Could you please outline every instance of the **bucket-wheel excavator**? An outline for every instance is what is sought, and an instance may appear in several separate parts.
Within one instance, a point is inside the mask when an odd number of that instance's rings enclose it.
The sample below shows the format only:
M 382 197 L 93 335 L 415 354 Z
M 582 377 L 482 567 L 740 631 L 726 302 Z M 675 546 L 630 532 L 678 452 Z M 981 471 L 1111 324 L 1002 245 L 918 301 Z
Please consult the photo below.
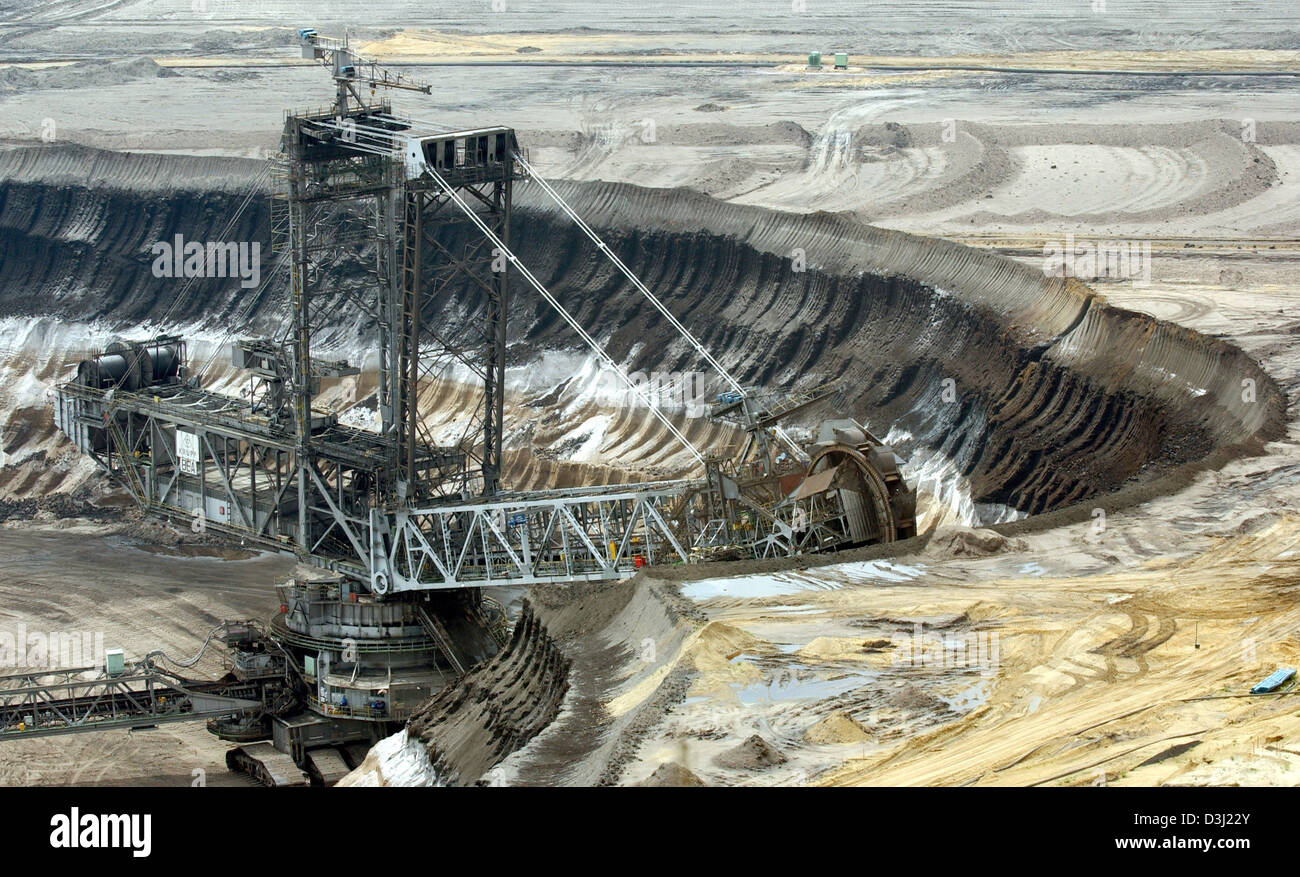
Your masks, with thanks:
M 627 578 L 646 565 L 823 552 L 903 539 L 915 535 L 915 500 L 894 453 L 860 424 L 846 417 L 821 423 L 807 444 L 792 439 L 785 422 L 835 395 L 834 385 L 780 394 L 745 386 L 729 373 L 537 171 L 509 126 L 456 130 L 396 113 L 377 88 L 431 93 L 432 87 L 361 58 L 348 43 L 303 30 L 301 52 L 329 69 L 337 90 L 332 107 L 289 114 L 270 173 L 273 265 L 262 286 L 287 280 L 287 318 L 278 336 L 230 339 L 231 366 L 248 374 L 248 388 L 238 397 L 216 392 L 203 384 L 213 357 L 196 365 L 179 335 L 118 343 L 80 363 L 75 377 L 57 388 L 55 420 L 81 451 L 93 457 L 147 512 L 298 556 L 299 573 L 278 588 L 279 612 L 230 641 L 231 691 L 211 692 L 145 661 L 129 683 L 101 669 L 84 675 L 109 702 L 155 705 L 121 717 L 126 723 L 157 720 L 157 700 L 140 694 L 171 685 L 161 702 L 169 717 L 208 717 L 211 730 L 234 743 L 229 765 L 271 785 L 332 781 L 373 741 L 397 728 L 421 702 L 504 645 L 509 634 L 500 605 L 485 596 L 488 588 Z M 510 491 L 502 465 L 507 310 L 518 284 L 547 303 L 699 469 L 678 480 L 528 492 Z M 679 418 L 655 402 L 510 248 L 514 185 L 537 186 L 685 341 L 719 381 L 712 415 L 731 423 L 743 441 L 738 450 L 699 450 L 683 435 Z M 319 329 L 343 310 L 377 328 L 376 423 L 360 427 L 317 403 L 324 382 L 346 381 L 359 371 L 315 344 Z M 474 415 L 455 436 L 430 434 L 427 386 L 454 376 L 476 388 Z M 23 705 L 40 702 L 44 680 L 28 679 L 0 736 L 99 727 L 86 711 L 39 709 L 24 723 Z M 366 282 L 342 282 L 330 271 L 347 260 L 369 259 Z

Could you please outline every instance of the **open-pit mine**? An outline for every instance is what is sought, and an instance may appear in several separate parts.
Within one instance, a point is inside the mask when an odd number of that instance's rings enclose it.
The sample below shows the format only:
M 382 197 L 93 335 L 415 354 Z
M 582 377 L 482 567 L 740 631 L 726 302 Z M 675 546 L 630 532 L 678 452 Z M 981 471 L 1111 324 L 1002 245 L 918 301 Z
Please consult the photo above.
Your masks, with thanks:
M 819 4 L 693 4 L 621 13 L 597 4 L 369 4 L 130 2 L 0 3 L 0 630 L 0 784 L 27 785 L 500 786 L 1296 785 L 1299 781 L 1300 443 L 1293 403 L 1300 377 L 1300 321 L 1291 308 L 1300 251 L 1300 114 L 1295 10 L 1269 1 L 1224 22 L 1212 3 L 1081 3 L 1067 14 L 1010 3 L 871 3 L 871 19 Z

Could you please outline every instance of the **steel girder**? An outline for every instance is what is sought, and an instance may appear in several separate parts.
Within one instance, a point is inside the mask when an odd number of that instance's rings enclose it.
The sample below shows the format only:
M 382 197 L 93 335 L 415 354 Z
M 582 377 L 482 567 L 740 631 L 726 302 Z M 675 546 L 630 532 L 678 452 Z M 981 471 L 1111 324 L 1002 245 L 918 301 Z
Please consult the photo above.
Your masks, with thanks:
M 151 668 L 134 668 L 118 676 L 110 676 L 100 667 L 36 672 L 0 678 L 0 738 L 46 736 L 117 727 L 126 727 L 257 712 L 264 708 L 257 686 L 249 682 L 226 685 L 210 683 L 189 683 Z
M 388 516 L 376 510 L 371 514 L 372 588 L 377 593 L 627 578 L 643 563 L 689 563 L 689 554 L 679 538 L 680 523 L 666 518 L 668 502 L 680 498 L 687 484 L 643 490 L 628 486 L 545 495 L 524 495 L 496 501 L 400 509 Z

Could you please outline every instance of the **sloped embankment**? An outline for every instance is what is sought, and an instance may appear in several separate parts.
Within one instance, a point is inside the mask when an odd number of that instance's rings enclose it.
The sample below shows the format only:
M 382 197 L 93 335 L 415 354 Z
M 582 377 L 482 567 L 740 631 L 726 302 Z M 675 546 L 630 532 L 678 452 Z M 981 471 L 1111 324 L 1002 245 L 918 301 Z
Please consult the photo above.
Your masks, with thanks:
M 782 388 L 840 379 L 845 389 L 836 409 L 859 417 L 907 453 L 920 449 L 941 452 L 969 484 L 971 499 L 1038 514 L 1191 466 L 1214 465 L 1280 434 L 1285 401 L 1271 378 L 1232 344 L 1144 315 L 1116 309 L 1079 282 L 1058 279 L 990 252 L 872 227 L 842 215 L 796 215 L 717 201 L 691 192 L 599 183 L 562 183 L 557 187 L 733 373 L 744 382 Z M 71 146 L 0 151 L 0 318 L 44 318 L 139 334 L 141 324 L 264 331 L 279 324 L 284 291 L 273 284 L 255 299 L 232 280 L 201 280 L 174 309 L 181 283 L 152 275 L 150 245 L 182 233 L 187 240 L 261 240 L 265 271 L 271 270 L 266 208 L 229 222 L 246 188 L 259 193 L 259 162 L 110 153 Z M 525 182 L 519 188 L 511 245 L 584 325 L 602 337 L 613 357 L 645 372 L 699 369 L 695 355 L 573 228 Z M 536 296 L 517 283 L 511 304 L 511 361 L 517 367 L 536 361 L 543 351 L 578 349 L 571 332 Z M 663 472 L 690 465 L 647 417 L 627 417 L 607 440 L 612 460 L 645 451 Z M 448 335 L 482 315 L 454 307 L 459 291 L 449 284 L 430 303 Z M 364 317 L 352 312 L 324 332 L 328 340 L 361 350 L 368 330 Z M 367 282 L 364 252 L 354 265 L 340 264 L 330 281 L 342 289 Z M 14 434 L 41 439 L 52 425 L 3 424 L 7 454 Z M 44 405 L 12 398 L 9 410 L 40 420 Z M 711 435 L 698 420 L 689 427 L 706 446 Z M 469 232 L 454 226 L 441 232 L 450 238 Z
M 838 377 L 846 388 L 841 406 L 883 433 L 893 426 L 905 452 L 918 446 L 942 451 L 968 480 L 975 502 L 1000 503 L 1030 513 L 1049 511 L 1188 464 L 1218 463 L 1280 435 L 1286 400 L 1256 362 L 1230 343 L 1142 314 L 1113 307 L 1086 286 L 984 250 L 865 225 L 844 215 L 799 215 L 726 203 L 690 192 L 608 184 L 567 184 L 556 187 L 653 288 L 665 295 L 668 305 L 731 370 L 752 383 L 780 386 Z M 618 276 L 604 264 L 575 256 L 587 250 L 576 231 L 520 221 L 522 247 L 560 289 L 585 325 L 615 326 L 609 344 L 612 354 L 669 369 L 694 367 L 690 351 L 664 331 L 646 303 L 622 293 Z M 563 331 L 558 320 L 538 310 L 528 339 L 536 343 Z M 522 215 L 551 215 L 541 196 L 521 187 Z
M 557 646 L 530 606 L 526 602 L 510 642 L 496 656 L 475 666 L 462 679 L 438 693 L 409 720 L 404 731 L 372 750 L 363 764 L 341 784 L 350 785 L 417 784 L 472 785 L 501 760 L 528 742 L 553 721 L 568 689 L 569 660 Z
M 509 648 L 436 696 L 401 732 L 376 744 L 360 767 L 340 785 L 426 785 L 493 784 L 538 786 L 618 784 L 642 740 L 684 696 L 703 669 L 723 674 L 732 667 L 728 659 L 749 635 L 708 619 L 672 587 L 642 573 L 630 581 L 536 587 Z

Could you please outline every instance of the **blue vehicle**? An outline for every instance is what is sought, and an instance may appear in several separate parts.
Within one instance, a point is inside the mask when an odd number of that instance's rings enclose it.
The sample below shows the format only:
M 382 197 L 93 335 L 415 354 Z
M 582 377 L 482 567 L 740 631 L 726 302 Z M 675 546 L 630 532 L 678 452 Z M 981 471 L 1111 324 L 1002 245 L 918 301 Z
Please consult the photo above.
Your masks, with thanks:
M 732 404 L 740 402 L 743 398 L 743 394 L 737 391 L 729 391 L 718 394 L 717 401 L 722 404 Z

